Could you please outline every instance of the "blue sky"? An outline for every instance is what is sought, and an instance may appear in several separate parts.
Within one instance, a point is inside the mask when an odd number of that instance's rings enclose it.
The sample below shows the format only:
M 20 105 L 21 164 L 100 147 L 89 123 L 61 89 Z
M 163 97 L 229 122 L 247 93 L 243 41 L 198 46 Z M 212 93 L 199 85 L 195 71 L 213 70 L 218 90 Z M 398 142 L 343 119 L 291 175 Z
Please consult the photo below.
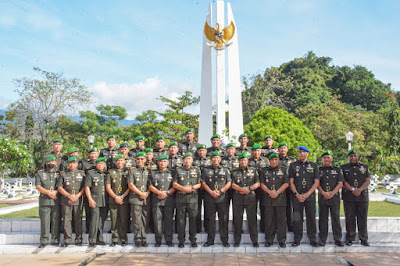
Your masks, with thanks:
M 145 110 L 161 108 L 159 102 L 154 99 L 159 95 L 174 97 L 187 89 L 200 94 L 202 31 L 208 6 L 211 0 L 182 0 L 82 1 L 12 1 L 0 0 L 0 109 L 17 99 L 12 79 L 26 76 L 34 78 L 33 67 L 38 66 L 48 71 L 65 73 L 66 77 L 77 77 L 93 92 L 97 104 L 117 104 L 126 107 L 131 118 Z M 400 35 L 398 10 L 400 10 L 400 1 L 313 0 L 267 0 L 231 0 L 232 7 L 238 30 L 241 73 L 246 76 L 255 74 L 272 66 L 277 66 L 294 58 L 302 56 L 311 49 L 319 56 L 331 56 L 335 65 L 364 65 L 385 83 L 391 83 L 393 88 L 400 89 Z

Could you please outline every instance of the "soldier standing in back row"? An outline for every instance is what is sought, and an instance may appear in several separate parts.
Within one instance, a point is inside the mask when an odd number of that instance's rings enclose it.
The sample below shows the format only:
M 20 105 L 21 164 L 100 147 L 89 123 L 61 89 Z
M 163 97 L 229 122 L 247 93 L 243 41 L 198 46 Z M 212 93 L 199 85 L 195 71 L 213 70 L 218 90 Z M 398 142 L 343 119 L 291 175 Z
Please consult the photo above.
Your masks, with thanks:
M 168 149 L 169 153 L 168 160 L 169 161 L 168 165 L 168 169 L 172 170 L 173 171 L 178 167 L 182 167 L 183 163 L 182 158 L 178 153 L 179 149 L 178 146 L 178 142 L 171 142 Z
M 262 157 L 265 157 L 263 158 L 268 159 L 270 154 L 273 153 L 278 153 L 278 149 L 277 148 L 273 146 L 273 139 L 272 135 L 266 135 L 263 140 L 265 145 L 266 146 L 262 147 Z
M 145 168 L 149 170 L 149 171 L 153 171 L 157 169 L 158 165 L 154 163 L 153 158 L 154 157 L 153 150 L 152 148 L 147 148 L 145 149 L 146 157 Z
M 221 143 L 220 136 L 219 134 L 214 134 L 211 138 L 211 142 L 212 146 L 211 147 L 207 149 L 207 157 L 211 157 L 211 154 L 216 151 L 218 151 L 219 152 L 221 156 L 225 156 L 225 149 L 221 147 Z
M 106 157 L 107 159 L 107 169 L 111 169 L 115 168 L 115 161 L 114 163 L 115 157 L 119 154 L 119 150 L 116 147 L 116 136 L 114 135 L 110 135 L 107 137 L 107 141 L 108 147 L 106 148 L 101 149 L 100 152 L 99 156 L 102 157 Z
M 179 143 L 179 151 L 180 155 L 183 155 L 187 153 L 188 152 L 192 152 L 190 153 L 195 154 L 197 150 L 198 143 L 194 142 L 195 132 L 193 128 L 190 128 L 185 131 L 185 135 L 186 139 L 184 142 Z
M 153 160 L 156 164 L 157 162 L 157 160 L 160 155 L 168 155 L 168 149 L 165 149 L 166 141 L 164 136 L 158 136 L 156 139 L 156 149 L 152 152 L 154 152 L 154 156 Z
M 41 228 L 40 240 L 40 244 L 39 248 L 43 248 L 48 244 L 50 231 L 51 229 L 51 244 L 57 246 L 59 245 L 59 241 L 60 233 L 59 229 L 60 225 L 60 215 L 59 200 L 58 193 L 56 188 L 56 184 L 59 177 L 59 172 L 56 170 L 57 166 L 57 157 L 53 155 L 49 155 L 45 158 L 44 163 L 45 169 L 37 172 L 35 179 L 36 188 L 40 192 L 39 201 L 39 212 Z
M 50 155 L 54 155 L 56 158 L 56 162 L 57 164 L 55 170 L 58 171 L 63 171 L 64 163 L 65 162 L 67 161 L 68 157 L 68 156 L 61 153 L 61 151 L 63 147 L 63 139 L 61 138 L 57 138 L 52 140 L 53 144 L 52 145 L 53 151 L 49 153 L 44 155 L 43 160 L 42 166 L 44 169 L 45 159 Z
M 135 158 L 136 154 L 139 152 L 145 152 L 145 137 L 143 135 L 139 135 L 134 139 L 136 144 L 136 146 L 135 148 L 130 150 L 129 152 L 129 156 L 133 158 Z
M 240 147 L 237 147 L 236 150 L 235 154 L 237 157 L 239 156 L 244 152 L 248 153 L 247 154 L 247 157 L 250 158 L 251 156 L 251 147 L 248 147 L 247 144 L 249 141 L 247 133 L 244 133 L 239 136 Z

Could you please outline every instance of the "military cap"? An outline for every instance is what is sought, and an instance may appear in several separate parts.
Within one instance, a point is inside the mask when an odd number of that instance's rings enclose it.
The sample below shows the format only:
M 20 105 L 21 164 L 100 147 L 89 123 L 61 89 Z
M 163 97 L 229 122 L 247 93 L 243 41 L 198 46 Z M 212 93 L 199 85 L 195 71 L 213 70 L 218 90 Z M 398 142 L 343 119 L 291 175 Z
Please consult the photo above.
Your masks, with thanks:
M 72 156 L 68 158 L 67 163 L 74 162 L 78 162 L 79 158 L 76 156 Z
M 142 135 L 137 136 L 134 140 L 136 142 L 138 142 L 140 140 L 144 140 L 145 137 Z
M 248 158 L 247 152 L 244 152 L 240 154 L 238 158 L 240 160 L 241 159 Z
M 347 152 L 347 156 L 351 155 L 352 154 L 358 154 L 358 150 L 354 149 L 352 149 Z
M 205 144 L 200 144 L 197 146 L 197 150 L 202 149 L 207 149 L 207 148 Z
M 183 155 L 183 159 L 187 157 L 193 157 L 192 153 L 190 152 L 188 152 Z
M 78 152 L 78 149 L 75 147 L 71 147 L 73 148 L 68 149 L 67 154 L 69 154 L 73 153 Z
M 97 158 L 95 162 L 97 163 L 100 162 L 106 162 L 107 160 L 107 158 L 105 157 L 100 157 L 98 158 Z
M 140 157 L 146 157 L 147 156 L 146 152 L 138 152 L 135 157 L 135 158 Z
M 107 138 L 107 140 L 111 138 L 117 139 L 116 138 L 116 136 L 114 135 L 109 135 Z
M 165 142 L 165 137 L 163 136 L 158 136 L 156 139 L 156 141 L 160 140 L 164 140 Z
M 146 148 L 145 151 L 147 153 L 153 153 L 153 149 L 151 148 Z
M 192 132 L 193 133 L 194 133 L 194 129 L 192 128 L 190 128 L 185 131 L 185 135 L 188 133 Z
M 220 135 L 219 134 L 215 134 L 211 137 L 211 141 L 212 140 L 216 138 L 220 138 Z
M 267 138 L 273 139 L 272 135 L 267 135 L 262 139 L 264 140 L 269 139 Z
M 235 143 L 234 143 L 230 142 L 232 143 L 227 144 L 225 148 L 233 147 L 237 148 L 236 147 Z
M 278 153 L 271 153 L 268 157 L 269 160 L 273 158 L 279 158 L 278 155 Z
M 97 152 L 100 150 L 96 147 L 92 147 L 89 151 L 89 153 L 93 152 Z
M 217 156 L 220 156 L 221 158 L 221 153 L 219 151 L 215 151 L 211 154 L 210 158 Z
M 119 148 L 124 148 L 125 147 L 129 148 L 130 147 L 129 143 L 124 143 L 120 144 Z
M 240 139 L 244 137 L 248 137 L 247 133 L 242 133 L 239 137 L 238 139 L 240 140 Z
M 252 150 L 261 149 L 261 145 L 259 144 L 254 144 L 251 149 Z
M 63 143 L 63 139 L 61 138 L 56 138 L 51 141 L 54 143 Z
M 168 155 L 164 154 L 162 155 L 160 155 L 157 160 L 157 161 L 164 160 L 168 160 Z
M 45 159 L 45 161 L 43 162 L 47 163 L 53 160 L 56 160 L 57 159 L 56 156 L 52 155 L 48 155 Z
M 115 157 L 114 161 L 117 161 L 119 159 L 125 159 L 125 158 L 123 154 L 119 154 Z
M 301 145 L 299 146 L 298 147 L 298 151 L 305 150 L 303 151 L 310 152 L 310 150 L 305 146 Z
M 175 142 L 171 142 L 169 145 L 169 147 L 174 146 L 178 146 L 178 142 L 174 141 Z
M 326 151 L 320 156 L 322 157 L 326 155 L 333 156 L 333 153 L 329 150 L 327 151 Z
M 287 147 L 288 146 L 286 142 L 281 142 L 280 144 L 279 142 L 278 148 L 282 146 L 286 146 Z

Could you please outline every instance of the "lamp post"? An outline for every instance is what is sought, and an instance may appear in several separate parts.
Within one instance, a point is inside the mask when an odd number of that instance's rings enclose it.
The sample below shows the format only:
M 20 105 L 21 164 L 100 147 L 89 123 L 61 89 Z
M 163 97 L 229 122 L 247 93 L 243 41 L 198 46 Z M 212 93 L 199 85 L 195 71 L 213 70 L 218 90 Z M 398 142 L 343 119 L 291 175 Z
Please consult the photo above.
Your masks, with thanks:
M 95 136 L 91 135 L 90 134 L 87 138 L 89 142 L 89 143 L 91 146 L 91 148 L 93 148 L 94 140 L 95 140 Z
M 347 142 L 348 142 L 348 150 L 351 150 L 351 145 L 353 140 L 354 134 L 350 131 L 345 134 Z

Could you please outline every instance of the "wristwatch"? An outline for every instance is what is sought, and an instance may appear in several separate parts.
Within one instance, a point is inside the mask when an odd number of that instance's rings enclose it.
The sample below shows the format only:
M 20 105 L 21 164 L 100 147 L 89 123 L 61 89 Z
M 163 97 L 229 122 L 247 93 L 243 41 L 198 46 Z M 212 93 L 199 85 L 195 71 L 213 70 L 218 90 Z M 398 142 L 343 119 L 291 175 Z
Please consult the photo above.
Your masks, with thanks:
M 123 195 L 121 195 L 121 197 L 123 200 L 125 196 Z
M 249 191 L 252 192 L 252 191 L 251 187 L 248 187 Z
M 276 190 L 276 192 L 279 196 L 280 193 L 279 190 Z
M 298 193 L 299 192 L 294 192 L 295 197 Z
M 355 189 L 356 188 L 352 187 L 352 191 L 355 191 Z
M 69 200 L 71 196 L 71 195 L 70 193 L 67 197 Z

